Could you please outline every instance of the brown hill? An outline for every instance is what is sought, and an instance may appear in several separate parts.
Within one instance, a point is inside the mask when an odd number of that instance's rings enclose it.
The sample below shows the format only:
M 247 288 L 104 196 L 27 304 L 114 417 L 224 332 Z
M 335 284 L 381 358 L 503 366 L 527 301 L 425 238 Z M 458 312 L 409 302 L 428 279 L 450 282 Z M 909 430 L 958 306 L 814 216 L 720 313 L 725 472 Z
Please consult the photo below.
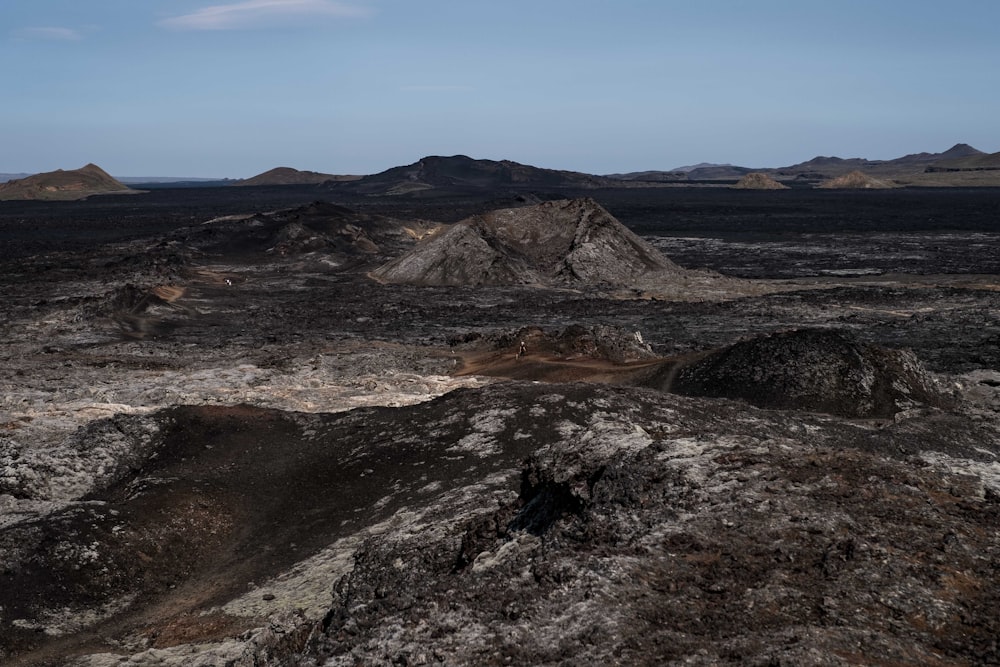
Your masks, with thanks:
M 343 175 L 336 175 L 310 171 L 304 171 L 286 167 L 277 167 L 247 179 L 239 180 L 233 185 L 246 186 L 319 184 L 329 181 L 349 181 L 358 180 L 361 176 Z
M 874 178 L 858 170 L 856 170 L 823 182 L 817 187 L 831 189 L 884 189 L 894 187 L 893 185 L 885 181 Z
M 683 271 L 629 230 L 591 198 L 547 202 L 534 206 L 498 210 L 461 221 L 418 244 L 415 248 L 372 272 L 372 277 L 383 282 L 423 285 L 453 285 L 457 286 L 531 284 L 628 284 L 650 274 Z
M 742 177 L 732 188 L 737 189 L 769 190 L 788 189 L 788 187 L 769 176 L 763 173 L 757 172 L 752 172 Z
M 79 169 L 66 171 L 59 170 L 37 174 L 6 183 L 0 184 L 0 200 L 27 200 L 34 199 L 57 200 L 75 200 L 98 194 L 127 194 L 139 192 L 129 188 L 99 167 L 91 163 Z

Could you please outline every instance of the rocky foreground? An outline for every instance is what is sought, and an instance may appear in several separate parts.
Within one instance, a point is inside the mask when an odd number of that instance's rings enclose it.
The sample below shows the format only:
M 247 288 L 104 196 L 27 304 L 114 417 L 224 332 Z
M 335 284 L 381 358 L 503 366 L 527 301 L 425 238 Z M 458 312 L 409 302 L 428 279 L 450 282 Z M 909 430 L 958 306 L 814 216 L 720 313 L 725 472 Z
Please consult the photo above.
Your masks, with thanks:
M 930 278 L 908 282 L 819 284 L 736 281 L 658 270 L 658 292 L 620 285 L 436 287 L 379 284 L 365 274 L 413 250 L 436 224 L 370 215 L 319 202 L 301 209 L 215 220 L 150 240 L 10 262 L 5 266 L 0 468 L 0 662 L 13 665 L 682 664 L 873 664 L 978 665 L 999 662 L 1000 375 L 994 338 L 1000 297 L 990 276 L 939 286 Z

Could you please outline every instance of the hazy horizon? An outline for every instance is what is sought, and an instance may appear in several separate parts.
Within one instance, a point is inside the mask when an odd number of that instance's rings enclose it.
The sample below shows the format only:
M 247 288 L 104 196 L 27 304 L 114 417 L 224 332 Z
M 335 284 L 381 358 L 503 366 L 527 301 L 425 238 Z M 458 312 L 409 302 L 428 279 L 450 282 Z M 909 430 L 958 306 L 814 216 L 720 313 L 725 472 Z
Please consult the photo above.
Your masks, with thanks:
M 33 173 L 78 168 L 90 162 L 122 177 L 246 178 L 278 166 L 336 174 L 372 174 L 431 155 L 462 155 L 598 174 L 668 169 L 705 162 L 765 168 L 792 165 L 820 155 L 885 160 L 916 152 L 941 152 L 960 142 L 990 153 L 999 150 L 995 119 L 1000 115 L 1000 46 L 994 36 L 1000 5 L 987 0 L 806 3 L 778 0 L 702 3 L 577 0 L 497 3 L 385 0 L 97 0 L 93 2 L 12 0 L 0 7 L 0 56 L 10 67 L 0 108 L 0 173 Z

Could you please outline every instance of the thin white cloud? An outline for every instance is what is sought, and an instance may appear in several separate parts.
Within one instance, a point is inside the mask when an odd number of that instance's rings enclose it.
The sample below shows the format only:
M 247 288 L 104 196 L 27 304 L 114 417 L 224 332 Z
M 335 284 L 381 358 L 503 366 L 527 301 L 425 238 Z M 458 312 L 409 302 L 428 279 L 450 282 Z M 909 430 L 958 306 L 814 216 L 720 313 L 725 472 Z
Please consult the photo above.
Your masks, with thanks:
M 472 86 L 460 85 L 407 85 L 401 87 L 400 90 L 406 92 L 467 92 L 475 90 Z
M 76 41 L 82 39 L 83 35 L 78 31 L 73 29 L 62 27 L 33 27 L 23 29 L 17 32 L 18 36 L 25 39 L 49 40 L 58 41 Z
M 183 30 L 233 30 L 266 27 L 282 23 L 311 20 L 319 17 L 340 18 L 357 18 L 369 16 L 371 12 L 368 8 L 333 0 L 245 0 L 241 2 L 219 5 L 207 6 L 192 13 L 162 20 L 159 25 L 169 28 Z

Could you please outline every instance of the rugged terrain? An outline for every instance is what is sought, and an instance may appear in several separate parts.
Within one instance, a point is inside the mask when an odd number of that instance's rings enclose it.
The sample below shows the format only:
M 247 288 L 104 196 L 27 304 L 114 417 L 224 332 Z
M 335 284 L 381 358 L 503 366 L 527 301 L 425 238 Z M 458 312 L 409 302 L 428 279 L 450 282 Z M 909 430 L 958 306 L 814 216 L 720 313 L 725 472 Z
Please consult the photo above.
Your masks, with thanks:
M 434 195 L 331 197 L 329 186 L 179 190 L 71 203 L 4 203 L 1 207 L 3 313 L 0 380 L 0 661 L 14 665 L 544 664 L 988 664 L 997 662 L 1000 465 L 1000 266 L 996 191 L 886 191 L 591 190 L 503 190 L 475 197 L 463 185 Z M 539 211 L 575 206 L 597 216 L 598 206 L 653 248 L 675 282 L 583 281 L 556 284 L 440 285 L 385 284 L 367 274 L 415 251 L 422 237 L 462 220 L 534 220 Z

